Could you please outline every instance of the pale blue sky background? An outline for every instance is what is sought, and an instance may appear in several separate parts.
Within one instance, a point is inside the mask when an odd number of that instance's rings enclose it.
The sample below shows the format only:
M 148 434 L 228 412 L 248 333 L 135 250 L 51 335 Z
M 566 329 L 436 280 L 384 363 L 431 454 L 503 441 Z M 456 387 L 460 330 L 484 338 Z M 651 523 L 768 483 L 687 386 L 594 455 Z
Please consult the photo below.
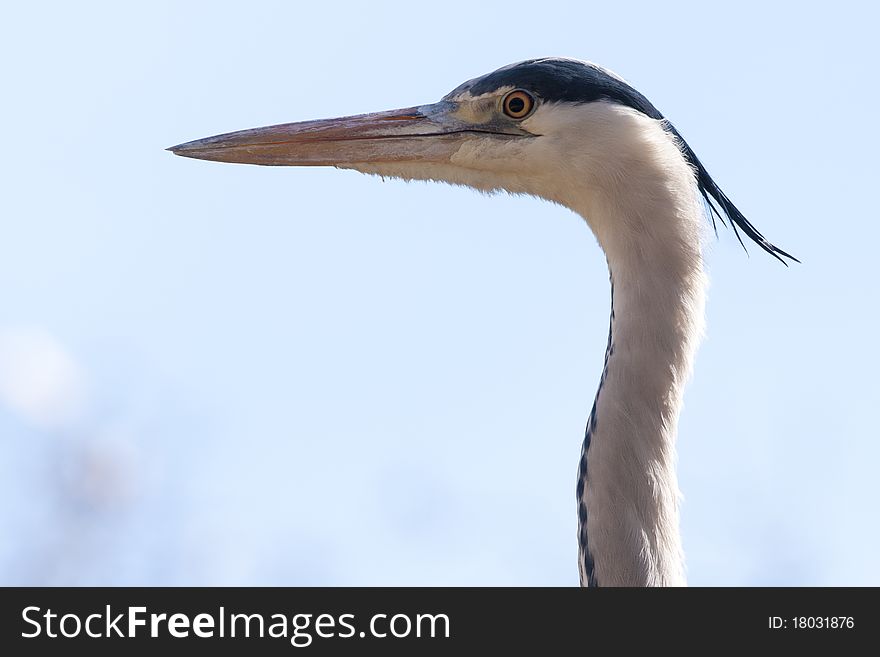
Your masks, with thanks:
M 482 196 L 459 188 L 374 180 L 351 172 L 244 167 L 183 160 L 162 150 L 172 144 L 234 129 L 432 102 L 465 80 L 526 57 L 560 54 L 599 62 L 626 77 L 675 123 L 728 194 L 769 238 L 805 262 L 788 270 L 753 247 L 747 257 L 728 230 L 711 246 L 708 331 L 686 399 L 679 440 L 684 536 L 692 585 L 877 584 L 880 368 L 877 257 L 877 13 L 866 3 L 641 3 L 155 2 L 18 3 L 5 7 L 0 25 L 3 142 L 0 175 L 0 584 L 577 584 L 574 491 L 578 453 L 604 355 L 609 295 L 603 257 L 584 223 L 566 210 L 530 199 Z

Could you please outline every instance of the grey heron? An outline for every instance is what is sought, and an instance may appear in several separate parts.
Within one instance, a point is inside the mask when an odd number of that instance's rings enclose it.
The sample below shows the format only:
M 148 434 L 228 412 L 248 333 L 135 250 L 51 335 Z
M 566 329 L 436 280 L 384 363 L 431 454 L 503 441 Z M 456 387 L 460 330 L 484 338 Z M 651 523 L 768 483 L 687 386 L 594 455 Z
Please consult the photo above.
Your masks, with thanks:
M 684 389 L 702 330 L 706 279 L 703 267 L 702 244 L 707 216 L 729 221 L 741 243 L 740 231 L 779 261 L 797 260 L 766 240 L 721 190 L 674 126 L 640 93 L 614 73 L 590 63 L 561 57 L 521 61 L 464 83 L 435 103 L 370 114 L 271 126 L 213 136 L 170 148 L 176 155 L 207 160 L 275 166 L 330 166 L 390 177 L 446 182 L 482 190 L 528 194 L 566 206 L 583 217 L 605 253 L 611 282 L 610 326 L 603 371 L 587 424 L 579 463 L 577 489 L 579 578 L 583 586 L 665 586 L 685 584 L 675 465 L 675 440 Z

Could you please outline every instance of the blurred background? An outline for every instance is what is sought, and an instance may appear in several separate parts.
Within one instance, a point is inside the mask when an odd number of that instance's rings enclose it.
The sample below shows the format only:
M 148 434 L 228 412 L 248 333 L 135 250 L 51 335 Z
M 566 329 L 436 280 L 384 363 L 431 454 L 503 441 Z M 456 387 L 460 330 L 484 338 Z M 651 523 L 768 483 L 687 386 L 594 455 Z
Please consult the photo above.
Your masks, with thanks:
M 872 194 L 878 175 L 876 12 L 865 3 L 651 3 L 297 2 L 151 2 L 15 3 L 4 8 L 0 44 L 3 79 L 0 227 L 0 583 L 7 585 L 576 585 L 575 489 L 578 452 L 605 354 L 609 293 L 604 259 L 586 225 L 567 210 L 531 199 L 486 196 L 446 186 L 380 180 L 330 169 L 270 169 L 183 160 L 163 150 L 173 144 L 239 128 L 431 103 L 465 80 L 526 57 L 560 55 L 593 60 L 624 76 L 674 122 L 727 193 L 768 238 L 804 261 L 787 269 L 755 247 L 745 254 L 731 232 L 721 228 L 707 258 L 711 281 L 707 333 L 686 398 L 678 446 L 689 583 L 696 585 L 878 585 L 877 412 L 880 402 L 877 250 L 880 228 Z

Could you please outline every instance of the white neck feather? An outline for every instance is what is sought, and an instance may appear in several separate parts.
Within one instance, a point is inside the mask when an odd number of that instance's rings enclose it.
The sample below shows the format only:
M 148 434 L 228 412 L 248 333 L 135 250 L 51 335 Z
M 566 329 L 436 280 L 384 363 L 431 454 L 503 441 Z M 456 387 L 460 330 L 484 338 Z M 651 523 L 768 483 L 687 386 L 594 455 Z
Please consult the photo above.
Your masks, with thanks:
M 672 140 L 656 121 L 613 107 L 600 152 L 593 149 L 593 160 L 604 165 L 590 171 L 589 191 L 565 203 L 585 216 L 606 254 L 612 282 L 611 334 L 605 369 L 585 438 L 578 505 L 581 518 L 579 561 L 582 583 L 606 586 L 665 586 L 686 584 L 679 528 L 678 497 L 674 446 L 683 393 L 702 330 L 706 282 L 702 267 L 701 246 L 705 218 L 692 172 Z

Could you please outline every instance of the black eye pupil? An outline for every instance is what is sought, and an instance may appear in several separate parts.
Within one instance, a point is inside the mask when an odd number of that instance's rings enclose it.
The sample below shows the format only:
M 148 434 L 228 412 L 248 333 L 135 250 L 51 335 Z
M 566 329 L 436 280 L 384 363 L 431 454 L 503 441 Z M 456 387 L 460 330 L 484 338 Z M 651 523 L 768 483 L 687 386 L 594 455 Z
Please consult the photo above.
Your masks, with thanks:
M 509 111 L 515 114 L 522 112 L 525 108 L 525 102 L 522 98 L 514 97 L 508 101 L 508 107 Z

